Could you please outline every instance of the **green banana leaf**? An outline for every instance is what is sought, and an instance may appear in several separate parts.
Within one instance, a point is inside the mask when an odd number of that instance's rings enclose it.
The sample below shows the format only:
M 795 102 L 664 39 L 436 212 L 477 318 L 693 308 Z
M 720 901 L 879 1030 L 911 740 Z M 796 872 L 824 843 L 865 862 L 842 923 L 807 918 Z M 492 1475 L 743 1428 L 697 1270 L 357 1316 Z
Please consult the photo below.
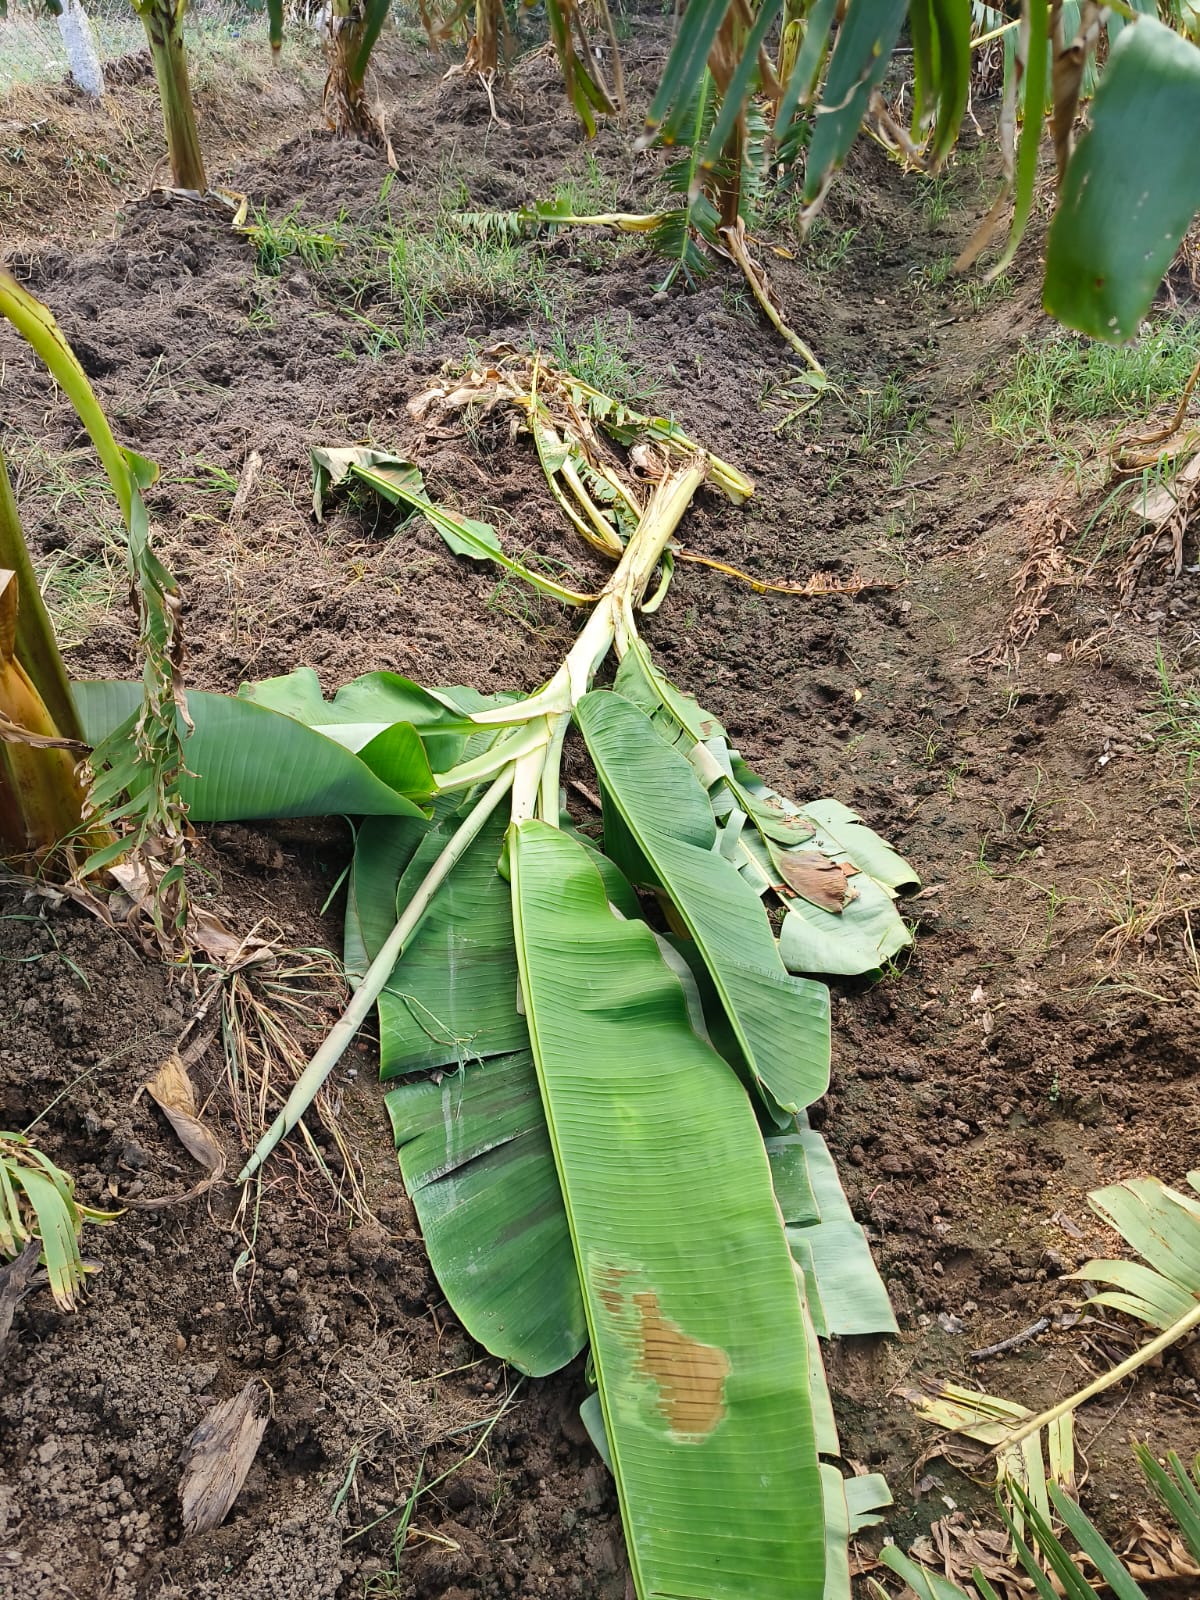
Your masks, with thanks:
M 834 170 L 842 164 L 859 130 L 872 91 L 882 80 L 909 9 L 905 0 L 856 0 L 848 7 L 833 48 L 820 105 L 813 122 L 804 179 L 803 198 L 806 205 L 820 198 Z
M 384 1080 L 422 1069 L 436 1069 L 521 1050 L 527 1043 L 525 1024 L 517 1009 L 517 970 L 508 886 L 495 870 L 506 826 L 500 812 L 486 826 L 436 894 L 379 999 L 381 1076 Z M 378 829 L 360 836 L 352 871 L 352 892 L 347 914 L 347 958 L 360 952 L 371 961 L 396 922 L 396 909 L 405 906 L 458 826 L 461 812 L 426 830 L 407 861 L 398 883 L 394 875 L 395 831 Z
M 348 883 L 344 928 L 343 966 L 348 979 L 354 984 L 363 977 L 397 921 L 396 896 L 399 880 L 430 825 L 424 818 L 364 817 L 358 824 Z
M 1144 17 L 1117 36 L 1092 106 L 1090 127 L 1071 158 L 1048 242 L 1044 296 L 1045 310 L 1067 326 L 1099 339 L 1118 341 L 1134 337 L 1200 204 L 1200 171 L 1193 140 L 1200 123 L 1200 49 L 1151 17 Z
M 387 815 L 420 818 L 425 814 L 415 800 L 428 794 L 428 767 L 418 736 L 389 743 L 374 752 L 376 769 L 344 746 L 285 715 L 243 699 L 190 690 L 186 701 L 195 729 L 182 740 L 189 773 L 180 781 L 180 793 L 194 821 L 219 821 L 331 815 Z M 87 679 L 72 686 L 88 742 L 97 745 L 137 715 L 143 701 L 141 684 Z M 139 776 L 131 744 L 128 783 L 135 787 Z
M 802 1303 L 770 1182 L 769 1166 L 748 1097 L 724 1062 L 691 1029 L 682 992 L 645 925 L 614 917 L 599 873 L 579 844 L 541 822 L 522 822 L 510 832 L 509 856 L 518 957 L 531 1042 L 579 1269 L 601 1400 L 637 1594 L 706 1600 L 821 1600 L 825 1560 L 820 1494 Z
M 459 1069 L 391 1088 L 386 1096 L 406 1189 L 413 1202 L 433 1270 L 455 1314 L 475 1340 L 520 1370 L 538 1376 L 557 1370 L 581 1351 L 586 1335 L 578 1276 L 523 1020 L 516 1007 L 517 977 L 509 888 L 495 869 L 505 822 L 501 816 L 488 825 L 435 897 L 379 1000 L 381 1075 L 385 1080 L 418 1067 Z M 398 914 L 461 819 L 455 815 L 417 837 L 408 819 L 367 819 L 358 832 L 347 907 L 344 953 L 348 970 L 365 970 L 393 928 Z
M 789 1226 L 788 1237 L 794 1248 L 800 1243 L 810 1255 L 824 1323 L 828 1335 L 858 1335 L 897 1332 L 897 1323 L 862 1226 L 854 1219 L 824 1139 L 813 1129 L 803 1128 L 785 1141 L 767 1140 L 768 1152 L 780 1143 L 795 1140 L 804 1156 L 806 1175 L 820 1220 Z
M 613 686 L 649 716 L 658 734 L 687 756 L 706 786 L 715 816 L 728 823 L 740 810 L 754 826 L 742 834 L 730 856 L 759 896 L 773 891 L 788 909 L 780 933 L 779 954 L 789 972 L 853 976 L 878 971 L 913 938 L 894 905 L 895 893 L 919 887 L 917 875 L 881 838 L 839 801 L 824 798 L 802 808 L 768 787 L 727 742 L 725 730 L 714 716 L 677 688 L 658 670 L 643 642 L 638 639 L 623 658 Z M 832 911 L 785 890 L 780 846 L 821 853 L 835 863 L 848 862 L 859 868 L 840 913 Z
M 853 1535 L 881 1521 L 883 1512 L 893 1501 L 884 1477 L 877 1473 L 845 1478 L 836 1466 L 823 1462 L 821 1472 L 826 1534 L 826 1572 L 824 1600 L 845 1600 L 852 1593 L 848 1541 Z
M 474 1339 L 526 1373 L 538 1377 L 560 1369 L 577 1355 L 586 1341 L 586 1328 L 577 1270 L 531 1055 L 525 1050 L 391 1090 L 386 1097 L 406 1190 L 412 1199 L 432 1264 L 450 1305 Z
M 397 724 L 419 729 L 429 764 L 439 771 L 447 770 L 462 758 L 467 738 L 478 733 L 469 716 L 437 691 L 428 690 L 397 674 L 379 671 L 358 678 L 339 688 L 330 701 L 324 698 L 316 672 L 310 667 L 301 667 L 288 675 L 241 685 L 237 696 L 287 715 L 360 753 Z
M 586 695 L 576 708 L 576 716 L 597 772 L 604 806 L 606 851 L 631 879 L 662 888 L 677 909 L 708 968 L 752 1084 L 777 1122 L 819 1098 L 827 1088 L 829 1065 L 829 996 L 823 985 L 790 976 L 785 970 L 762 904 L 731 863 L 713 849 L 717 834 L 708 800 L 687 760 L 665 745 L 645 714 L 613 691 L 597 690 Z

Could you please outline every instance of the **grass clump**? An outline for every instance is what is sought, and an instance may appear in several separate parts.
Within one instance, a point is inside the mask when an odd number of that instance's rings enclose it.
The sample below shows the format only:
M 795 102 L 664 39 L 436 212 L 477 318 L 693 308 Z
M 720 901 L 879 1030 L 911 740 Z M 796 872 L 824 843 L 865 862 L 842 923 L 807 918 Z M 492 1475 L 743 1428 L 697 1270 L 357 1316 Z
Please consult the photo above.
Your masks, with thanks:
M 1158 404 L 1179 396 L 1200 352 L 1200 323 L 1180 318 L 1168 318 L 1127 346 L 1110 346 L 1073 334 L 1061 334 L 1025 348 L 1016 356 L 1012 375 L 992 399 L 991 426 L 996 435 L 1026 446 L 1049 440 L 1073 425 L 1117 417 L 1143 417 Z

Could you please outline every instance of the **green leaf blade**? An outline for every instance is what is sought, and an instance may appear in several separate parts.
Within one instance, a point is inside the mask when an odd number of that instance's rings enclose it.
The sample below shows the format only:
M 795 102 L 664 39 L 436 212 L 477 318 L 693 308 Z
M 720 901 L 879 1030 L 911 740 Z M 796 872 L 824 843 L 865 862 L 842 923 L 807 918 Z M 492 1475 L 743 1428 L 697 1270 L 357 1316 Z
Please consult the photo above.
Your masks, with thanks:
M 1188 130 L 1200 127 L 1200 49 L 1149 16 L 1120 30 L 1092 106 L 1091 125 L 1069 162 L 1059 206 L 1049 233 L 1044 294 L 1045 309 L 1066 326 L 1111 343 L 1134 337 L 1200 204 L 1200 169 Z
M 771 1188 L 768 1163 L 748 1099 L 726 1066 L 691 1030 L 681 989 L 662 961 L 648 928 L 612 916 L 599 874 L 578 845 L 544 824 L 526 821 L 510 834 L 514 922 L 530 1035 L 581 1274 L 603 1408 L 638 1594 L 711 1600 L 821 1600 L 824 1569 L 824 1530 L 801 1301 Z
M 606 853 L 614 853 L 628 874 L 659 883 L 675 904 L 710 972 L 752 1080 L 765 1090 L 764 1102 L 793 1113 L 825 1092 L 829 1069 L 829 999 L 824 985 L 793 977 L 785 970 L 761 902 L 731 863 L 712 850 L 717 833 L 708 800 L 686 758 L 665 745 L 646 715 L 613 691 L 594 691 L 582 699 L 575 713 L 599 777 L 605 803 Z M 621 863 L 616 818 L 634 841 L 634 860 Z

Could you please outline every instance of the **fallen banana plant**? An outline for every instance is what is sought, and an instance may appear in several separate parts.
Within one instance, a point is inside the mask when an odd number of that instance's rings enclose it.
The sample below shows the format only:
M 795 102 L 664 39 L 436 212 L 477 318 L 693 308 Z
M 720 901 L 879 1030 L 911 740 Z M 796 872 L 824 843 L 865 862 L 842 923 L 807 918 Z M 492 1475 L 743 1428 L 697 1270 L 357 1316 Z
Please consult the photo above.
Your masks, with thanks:
M 877 970 L 909 937 L 892 897 L 916 877 L 851 811 L 831 800 L 796 806 L 763 784 L 729 745 L 721 725 L 660 673 L 637 626 L 670 582 L 669 550 L 694 495 L 706 481 L 740 503 L 754 486 L 670 424 L 620 406 L 535 361 L 435 397 L 452 417 L 472 395 L 511 406 L 575 525 L 616 562 L 597 596 L 553 587 L 587 616 L 560 669 L 533 695 L 482 695 L 468 688 L 424 689 L 390 673 L 369 674 L 325 701 L 311 669 L 243 689 L 236 700 L 192 694 L 181 791 L 196 818 L 339 809 L 360 814 L 348 898 L 344 960 L 356 992 L 239 1176 L 246 1181 L 297 1122 L 372 1009 L 378 1007 L 384 1079 L 400 1162 L 442 1288 L 464 1326 L 486 1347 L 531 1375 L 557 1370 L 589 1344 L 596 1387 L 583 1412 L 613 1466 L 638 1596 L 842 1600 L 850 1593 L 846 1538 L 888 1502 L 878 1477 L 844 1480 L 819 1340 L 895 1329 L 889 1302 L 823 1142 L 804 1116 L 828 1085 L 829 992 L 805 972 Z M 493 530 L 430 501 L 415 465 L 378 452 L 314 451 L 317 511 L 338 486 L 358 482 L 427 520 L 455 551 L 542 584 L 543 575 L 504 556 Z M 559 775 L 570 728 L 582 735 L 603 802 L 603 851 L 564 814 Z M 126 716 L 133 686 L 87 685 L 79 692 L 87 729 L 97 735 Z M 593 688 L 596 671 L 615 649 L 619 664 L 613 689 Z M 777 941 L 763 896 L 786 911 Z M 416 403 L 432 425 L 434 396 Z

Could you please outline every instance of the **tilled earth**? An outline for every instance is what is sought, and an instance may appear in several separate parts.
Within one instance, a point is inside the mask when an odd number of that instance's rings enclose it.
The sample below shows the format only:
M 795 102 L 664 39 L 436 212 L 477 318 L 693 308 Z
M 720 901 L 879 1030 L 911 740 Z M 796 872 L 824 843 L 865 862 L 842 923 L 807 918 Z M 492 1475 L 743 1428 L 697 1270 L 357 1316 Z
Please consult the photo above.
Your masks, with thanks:
M 834 1085 L 817 1114 L 894 1298 L 902 1335 L 829 1353 L 848 1457 L 889 1475 L 898 1504 L 886 1531 L 906 1545 L 954 1502 L 986 1508 L 987 1494 L 944 1465 L 919 1466 L 930 1439 L 892 1389 L 925 1374 L 950 1376 L 1038 1406 L 1132 1347 L 1121 1327 L 1063 1328 L 982 1365 L 968 1354 L 1078 1302 L 1069 1270 L 1113 1245 L 1085 1206 L 1089 1188 L 1143 1171 L 1177 1183 L 1196 1159 L 1199 977 L 1183 914 L 1199 871 L 1185 748 L 1159 737 L 1156 649 L 1185 674 L 1198 636 L 1193 574 L 1173 585 L 1152 567 L 1131 610 L 1115 601 L 1120 538 L 1074 537 L 1027 640 L 1013 644 L 1019 570 L 1057 515 L 1084 529 L 1103 498 L 1099 468 L 1085 461 L 1083 500 L 1047 448 L 1019 456 L 988 429 L 988 403 L 1022 338 L 1046 336 L 1034 273 L 979 305 L 935 268 L 968 234 L 984 204 L 974 164 L 964 161 L 943 220 L 877 151 L 856 152 L 821 237 L 801 250 L 781 216 L 768 232 L 798 253 L 770 264 L 783 305 L 828 366 L 838 391 L 801 419 L 786 352 L 724 269 L 691 295 L 655 293 L 663 268 L 638 246 L 580 233 L 514 245 L 511 270 L 473 260 L 440 269 L 420 318 L 380 273 L 373 237 L 437 235 L 439 193 L 482 211 L 547 197 L 565 180 L 645 204 L 658 170 L 613 129 L 586 147 L 543 57 L 521 63 L 492 123 L 483 92 L 392 46 L 381 92 L 395 168 L 377 150 L 308 133 L 217 173 L 277 223 L 291 215 L 335 246 L 287 255 L 270 274 L 223 210 L 153 197 L 128 202 L 90 242 L 60 213 L 29 227 L 11 266 L 56 312 L 124 440 L 164 468 L 150 502 L 161 549 L 185 587 L 190 683 L 221 690 L 309 663 L 327 687 L 382 667 L 425 681 L 530 690 L 549 675 L 570 643 L 571 617 L 450 556 L 431 534 L 351 503 L 313 522 L 307 448 L 366 440 L 418 456 L 433 494 L 496 523 L 508 545 L 595 572 L 566 537 L 532 456 L 499 428 L 457 442 L 421 440 L 405 401 L 443 366 L 495 341 L 554 343 L 618 376 L 757 481 L 744 509 L 703 495 L 683 530 L 689 547 L 769 579 L 862 575 L 861 595 L 775 596 L 688 565 L 644 633 L 669 673 L 715 711 L 768 782 L 799 797 L 835 793 L 896 844 L 924 878 L 913 954 L 878 982 L 837 988 Z M 394 1164 L 366 1038 L 341 1070 L 337 1102 L 347 1144 L 358 1153 L 370 1218 L 351 1215 L 334 1190 L 349 1180 L 332 1140 L 275 1167 L 249 1213 L 228 1184 L 180 1207 L 130 1206 L 86 1241 L 99 1270 L 75 1315 L 59 1315 L 42 1291 L 23 1304 L 0 1388 L 0 1594 L 236 1600 L 264 1597 L 626 1595 L 627 1574 L 614 1493 L 577 1420 L 581 1372 L 519 1384 L 458 1330 L 433 1281 Z M 9 888 L 0 902 L 0 1127 L 27 1126 L 101 1206 L 183 1193 L 195 1172 L 140 1088 L 196 1009 L 190 982 L 77 910 Z M 129 675 L 132 634 L 112 562 L 113 526 L 70 408 L 13 338 L 0 334 L 4 420 L 29 534 L 79 675 Z M 244 932 L 259 924 L 291 946 L 338 948 L 346 831 L 330 824 L 201 830 L 196 893 Z M 1079 1428 L 1092 1475 L 1084 1500 L 1118 1536 L 1145 1499 L 1129 1462 L 1131 1433 L 1189 1453 L 1199 1442 L 1194 1357 L 1186 1349 L 1090 1408 Z M 223 1529 L 183 1542 L 176 1494 L 181 1450 L 204 1411 L 257 1375 L 270 1387 L 271 1421 L 245 1488 Z M 242 1145 L 218 1040 L 194 1070 L 235 1170 Z M 262 463 L 235 522 L 230 508 L 253 451 Z M 415 1502 L 401 1550 L 392 1541 L 414 1487 L 447 1475 Z M 309 1041 L 337 1001 L 320 994 Z

